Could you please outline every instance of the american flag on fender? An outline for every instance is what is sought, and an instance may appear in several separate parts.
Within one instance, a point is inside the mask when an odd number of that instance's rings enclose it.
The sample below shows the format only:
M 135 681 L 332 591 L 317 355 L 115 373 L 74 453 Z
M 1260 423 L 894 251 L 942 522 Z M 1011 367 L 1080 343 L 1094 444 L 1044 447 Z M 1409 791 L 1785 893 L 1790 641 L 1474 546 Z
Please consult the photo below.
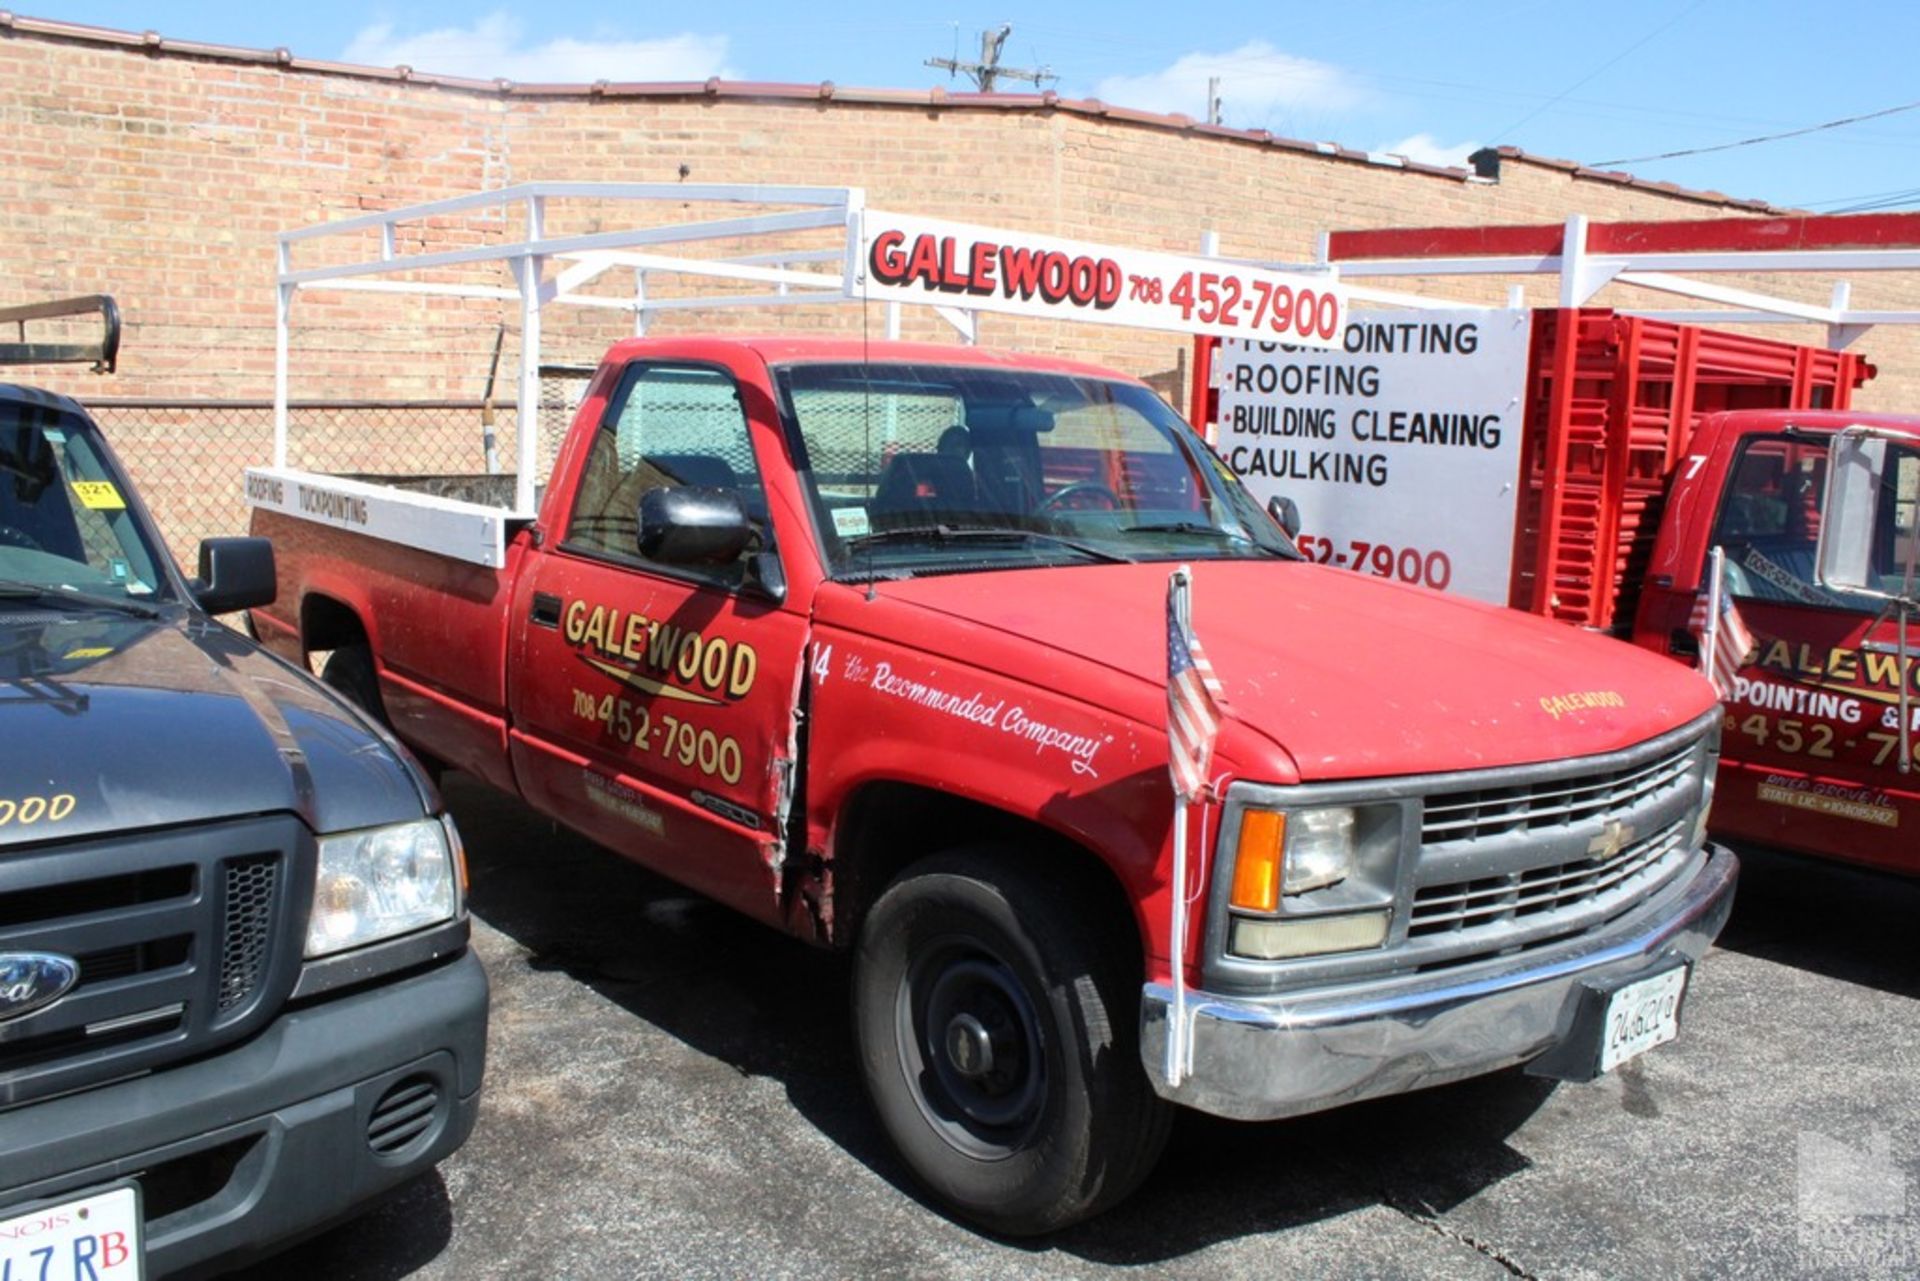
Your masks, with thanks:
M 1707 589 L 1696 598 L 1689 627 L 1698 638 L 1701 670 L 1710 677 L 1724 700 L 1731 698 L 1735 688 L 1735 678 L 1757 645 L 1757 640 L 1739 610 L 1733 594 L 1727 589 L 1724 550 L 1716 545 L 1710 553 Z
M 1182 802 L 1190 802 L 1204 792 L 1221 716 L 1222 687 L 1191 628 L 1189 609 L 1190 573 L 1184 565 L 1170 576 L 1167 607 L 1169 768 L 1174 790 Z

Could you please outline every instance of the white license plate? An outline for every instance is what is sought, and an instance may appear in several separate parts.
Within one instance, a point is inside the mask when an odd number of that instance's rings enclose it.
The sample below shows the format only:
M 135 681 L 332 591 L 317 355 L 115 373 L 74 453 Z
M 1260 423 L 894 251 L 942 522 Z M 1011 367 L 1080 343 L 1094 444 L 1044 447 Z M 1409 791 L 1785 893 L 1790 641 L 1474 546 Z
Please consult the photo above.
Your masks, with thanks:
M 0 1220 L 0 1279 L 7 1281 L 136 1281 L 144 1274 L 139 1240 L 140 1214 L 136 1189 L 122 1186 L 75 1200 Z
M 1600 1070 L 1603 1074 L 1654 1047 L 1674 1039 L 1678 1033 L 1678 1014 L 1687 979 L 1687 969 L 1681 966 L 1623 987 L 1611 995 L 1604 1018 Z

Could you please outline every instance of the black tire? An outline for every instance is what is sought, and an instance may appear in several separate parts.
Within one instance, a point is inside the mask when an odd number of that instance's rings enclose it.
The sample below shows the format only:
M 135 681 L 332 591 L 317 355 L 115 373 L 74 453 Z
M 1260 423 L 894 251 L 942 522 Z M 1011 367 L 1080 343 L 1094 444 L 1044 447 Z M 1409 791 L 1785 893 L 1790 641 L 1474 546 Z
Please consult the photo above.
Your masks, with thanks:
M 886 1131 L 919 1180 L 956 1214 L 1001 1235 L 1024 1236 L 1053 1231 L 1106 1210 L 1139 1186 L 1164 1148 L 1173 1109 L 1155 1094 L 1138 1059 L 1139 968 L 1128 921 L 1111 919 L 1078 881 L 1016 859 L 1045 857 L 1038 851 L 975 849 L 941 855 L 913 867 L 881 896 L 863 924 L 855 960 L 853 988 L 856 1040 L 867 1089 Z
M 379 687 L 374 661 L 369 647 L 362 643 L 336 648 L 328 658 L 322 670 L 320 679 L 366 712 L 384 727 L 390 725 Z

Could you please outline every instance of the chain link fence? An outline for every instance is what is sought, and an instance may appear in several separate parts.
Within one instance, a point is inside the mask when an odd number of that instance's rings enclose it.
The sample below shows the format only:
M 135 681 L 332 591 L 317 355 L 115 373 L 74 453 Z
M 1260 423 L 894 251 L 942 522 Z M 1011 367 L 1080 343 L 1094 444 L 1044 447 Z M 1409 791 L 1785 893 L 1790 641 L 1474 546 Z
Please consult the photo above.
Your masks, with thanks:
M 189 574 L 195 566 L 199 541 L 207 537 L 246 533 L 249 522 L 242 481 L 245 468 L 271 464 L 274 436 L 271 400 L 204 400 L 100 397 L 86 402 L 152 513 L 169 548 Z M 288 464 L 298 469 L 335 474 L 429 476 L 513 475 L 518 450 L 518 418 L 513 405 L 490 406 L 479 400 L 432 401 L 294 401 L 289 404 Z M 554 367 L 542 372 L 536 453 L 539 480 L 545 482 L 590 371 Z
M 273 413 L 271 400 L 95 397 L 85 402 L 149 506 L 168 546 L 184 568 L 192 572 L 202 538 L 247 532 L 248 510 L 243 497 L 243 470 L 272 463 Z M 463 478 L 494 474 L 511 478 L 517 461 L 518 417 L 512 404 L 493 406 L 476 400 L 299 400 L 289 404 L 288 464 L 298 469 L 331 474 Z M 586 366 L 552 365 L 541 367 L 536 449 L 537 481 L 543 486 L 594 369 Z M 926 422 L 890 422 L 881 430 L 931 437 L 954 420 L 945 406 L 929 406 Z M 867 406 L 842 405 L 844 440 L 868 445 Z M 1177 406 L 1184 391 L 1184 357 L 1178 366 L 1146 380 Z M 451 482 L 445 491 L 458 497 L 463 488 Z

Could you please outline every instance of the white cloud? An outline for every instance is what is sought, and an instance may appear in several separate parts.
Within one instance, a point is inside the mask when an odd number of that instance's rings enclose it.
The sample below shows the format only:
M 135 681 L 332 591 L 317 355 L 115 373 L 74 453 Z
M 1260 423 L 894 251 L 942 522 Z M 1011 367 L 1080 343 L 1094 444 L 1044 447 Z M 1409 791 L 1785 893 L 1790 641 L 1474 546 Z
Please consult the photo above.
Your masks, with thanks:
M 1466 167 L 1469 155 L 1480 147 L 1479 142 L 1469 141 L 1450 145 L 1440 143 L 1429 133 L 1419 132 L 1397 141 L 1384 144 L 1374 149 L 1379 152 L 1402 155 L 1410 161 L 1444 167 Z
M 522 23 L 502 11 L 483 16 L 468 28 L 450 27 L 408 35 L 398 35 L 390 22 L 375 23 L 360 30 L 341 56 L 346 62 L 381 67 L 405 65 L 424 73 L 487 79 L 503 78 L 520 83 L 587 83 L 602 79 L 621 81 L 702 80 L 712 77 L 740 78 L 740 73 L 727 64 L 728 37 L 686 33 L 654 39 L 632 40 L 557 37 L 538 44 L 525 44 Z
M 1190 52 L 1159 72 L 1136 76 L 1112 76 L 1098 82 L 1094 96 L 1116 106 L 1205 118 L 1209 79 L 1219 77 L 1226 121 L 1246 126 L 1258 122 L 1276 109 L 1338 111 L 1361 105 L 1367 96 L 1351 74 L 1336 66 L 1284 53 L 1257 39 L 1226 53 Z

